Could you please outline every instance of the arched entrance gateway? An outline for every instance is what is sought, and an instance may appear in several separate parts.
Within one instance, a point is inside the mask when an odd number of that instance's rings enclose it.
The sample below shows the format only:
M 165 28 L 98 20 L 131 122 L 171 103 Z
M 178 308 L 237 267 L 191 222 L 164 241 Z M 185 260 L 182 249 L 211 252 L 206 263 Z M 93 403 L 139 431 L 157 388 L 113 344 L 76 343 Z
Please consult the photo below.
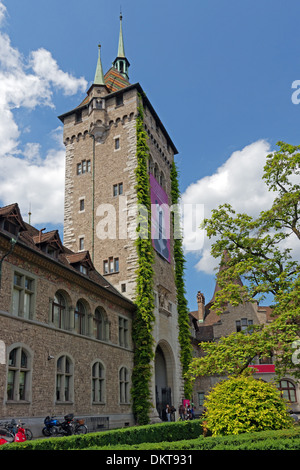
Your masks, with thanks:
M 157 346 L 155 353 L 155 386 L 156 408 L 160 418 L 164 421 L 167 419 L 165 410 L 167 404 L 172 405 L 174 398 L 174 366 L 175 366 L 173 353 L 168 343 L 162 340 Z

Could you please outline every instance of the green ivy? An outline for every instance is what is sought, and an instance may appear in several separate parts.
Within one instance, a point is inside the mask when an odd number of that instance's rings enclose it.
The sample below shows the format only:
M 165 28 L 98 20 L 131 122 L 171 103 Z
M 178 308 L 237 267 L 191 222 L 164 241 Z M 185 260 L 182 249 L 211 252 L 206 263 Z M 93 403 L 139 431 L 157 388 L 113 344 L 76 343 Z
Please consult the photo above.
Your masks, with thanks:
M 152 332 L 155 319 L 154 312 L 153 285 L 154 272 L 153 268 L 154 256 L 151 240 L 151 210 L 150 187 L 147 162 L 149 157 L 149 149 L 147 145 L 147 135 L 144 129 L 143 120 L 143 109 L 141 104 L 138 109 L 138 114 L 136 122 L 137 152 L 136 185 L 138 204 L 147 209 L 146 215 L 140 211 L 139 218 L 140 223 L 137 229 L 139 236 L 136 241 L 138 258 L 137 281 L 136 298 L 135 302 L 137 307 L 133 323 L 134 363 L 131 394 L 133 401 L 133 413 L 138 424 L 149 424 L 149 413 L 152 406 L 151 400 L 150 383 L 152 372 L 151 362 L 154 358 L 154 341 Z
M 177 236 L 174 240 L 175 279 L 175 282 L 177 290 L 177 301 L 178 317 L 179 331 L 180 357 L 183 371 L 184 383 L 184 388 L 185 398 L 192 398 L 192 385 L 191 380 L 187 377 L 185 375 L 188 370 L 192 357 L 192 348 L 190 336 L 188 304 L 185 295 L 186 294 L 184 280 L 185 259 L 184 257 L 182 243 L 182 238 Z M 171 170 L 171 192 L 172 204 L 175 208 L 178 203 L 180 198 L 180 194 L 178 180 L 178 172 L 175 163 L 173 162 Z M 174 212 L 173 214 L 173 227 L 174 225 Z
M 136 242 L 138 258 L 136 298 L 135 302 L 137 307 L 133 323 L 134 363 L 131 394 L 133 401 L 133 413 L 138 424 L 148 424 L 150 411 L 152 405 L 151 401 L 150 382 L 153 371 L 151 363 L 154 358 L 153 324 L 155 320 L 154 311 L 153 285 L 154 273 L 154 253 L 151 240 L 151 209 L 150 184 L 148 170 L 149 149 L 147 145 L 147 135 L 144 129 L 144 120 L 141 96 L 136 122 L 137 152 L 136 185 L 138 204 L 147 209 L 145 214 L 140 210 L 139 217 L 139 225 L 137 229 L 139 236 Z M 175 281 L 177 292 L 179 335 L 179 342 L 181 349 L 181 362 L 184 375 L 187 371 L 192 358 L 192 348 L 190 338 L 188 308 L 185 296 L 184 277 L 184 258 L 181 238 L 176 238 L 174 242 L 175 276 Z M 180 194 L 179 195 L 178 175 L 174 162 L 171 171 L 171 196 L 173 205 L 178 203 Z M 185 377 L 184 390 L 186 398 L 191 398 L 192 392 L 192 385 L 189 379 Z

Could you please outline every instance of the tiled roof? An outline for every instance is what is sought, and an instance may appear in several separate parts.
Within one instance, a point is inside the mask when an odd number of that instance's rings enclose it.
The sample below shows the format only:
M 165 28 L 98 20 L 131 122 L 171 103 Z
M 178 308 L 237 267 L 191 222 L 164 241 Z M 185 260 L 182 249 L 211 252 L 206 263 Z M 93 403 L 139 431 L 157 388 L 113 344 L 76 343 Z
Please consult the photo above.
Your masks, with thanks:
M 130 85 L 129 81 L 120 73 L 118 71 L 115 67 L 111 67 L 105 75 L 104 78 L 105 83 L 110 92 L 114 92 L 126 87 Z
M 125 297 L 105 278 L 97 271 L 95 270 L 88 251 L 76 253 L 63 246 L 59 236 L 58 230 L 54 230 L 44 233 L 29 224 L 24 222 L 20 213 L 19 207 L 17 203 L 4 207 L 0 207 L 0 220 L 8 218 L 13 211 L 16 213 L 20 214 L 19 224 L 22 231 L 19 232 L 18 241 L 21 245 L 25 246 L 34 251 L 38 254 L 46 257 L 53 262 L 61 266 L 64 266 L 78 275 L 83 277 L 104 288 L 111 293 L 121 298 L 129 304 L 133 303 Z M 52 247 L 54 240 L 59 249 L 56 258 L 46 253 L 42 250 L 42 245 L 49 243 Z M 80 273 L 75 267 L 76 263 L 89 263 L 89 271 L 88 275 Z M 10 235 L 9 233 L 2 228 L 0 223 L 0 234 Z
M 13 221 L 20 226 L 20 230 L 25 230 L 25 226 L 17 203 L 15 203 L 2 207 L 0 207 L 0 215 L 1 219 L 3 217 Z

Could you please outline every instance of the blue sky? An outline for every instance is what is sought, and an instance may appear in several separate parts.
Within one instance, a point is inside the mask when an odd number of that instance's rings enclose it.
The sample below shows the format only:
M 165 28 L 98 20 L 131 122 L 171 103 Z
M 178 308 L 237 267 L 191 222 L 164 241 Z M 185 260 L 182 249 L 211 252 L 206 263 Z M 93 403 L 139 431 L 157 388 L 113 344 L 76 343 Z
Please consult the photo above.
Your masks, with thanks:
M 131 83 L 139 82 L 159 115 L 179 151 L 176 159 L 180 175 L 180 187 L 185 204 L 200 204 L 207 217 L 212 208 L 229 200 L 238 210 L 255 213 L 271 204 L 271 195 L 266 193 L 261 177 L 265 156 L 276 148 L 276 142 L 282 140 L 296 145 L 300 143 L 300 105 L 292 103 L 293 82 L 300 79 L 300 41 L 299 28 L 300 2 L 296 0 L 152 0 L 122 0 L 125 51 L 131 65 L 129 71 Z M 87 3 L 81 0 L 0 0 L 0 105 L 4 112 L 0 113 L 0 160 L 1 168 L 0 205 L 18 201 L 26 221 L 29 203 L 32 211 L 32 224 L 45 227 L 61 226 L 63 202 L 63 167 L 64 153 L 60 123 L 57 116 L 77 106 L 84 97 L 95 72 L 99 42 L 102 46 L 101 51 L 103 69 L 107 70 L 117 55 L 120 1 L 91 0 Z M 196 309 L 196 292 L 201 290 L 209 302 L 214 290 L 213 261 L 209 255 L 209 241 L 204 237 L 204 245 L 195 250 L 186 252 L 186 288 L 190 309 Z

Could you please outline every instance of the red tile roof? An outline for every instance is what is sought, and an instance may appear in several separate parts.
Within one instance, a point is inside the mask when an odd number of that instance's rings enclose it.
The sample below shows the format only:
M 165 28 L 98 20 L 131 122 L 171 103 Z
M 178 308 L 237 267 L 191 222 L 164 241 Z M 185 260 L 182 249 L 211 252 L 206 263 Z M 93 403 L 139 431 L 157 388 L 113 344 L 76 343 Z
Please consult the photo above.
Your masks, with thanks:
M 125 297 L 105 278 L 97 271 L 95 270 L 88 251 L 76 253 L 63 246 L 59 236 L 58 230 L 54 230 L 44 233 L 27 223 L 23 221 L 18 204 L 16 203 L 0 208 L 0 221 L 8 217 L 13 212 L 20 215 L 19 223 L 21 231 L 19 232 L 18 243 L 29 248 L 41 256 L 45 256 L 53 262 L 66 267 L 74 272 L 79 276 L 83 276 L 87 279 L 106 289 L 111 293 L 121 298 L 129 304 L 133 303 Z M 42 250 L 42 245 L 49 243 L 52 247 L 54 241 L 59 248 L 57 257 L 53 257 Z M 79 272 L 75 267 L 76 263 L 84 263 L 89 265 L 89 272 L 87 276 Z M 0 225 L 0 233 L 7 235 L 9 233 L 1 228 L 1 223 Z

